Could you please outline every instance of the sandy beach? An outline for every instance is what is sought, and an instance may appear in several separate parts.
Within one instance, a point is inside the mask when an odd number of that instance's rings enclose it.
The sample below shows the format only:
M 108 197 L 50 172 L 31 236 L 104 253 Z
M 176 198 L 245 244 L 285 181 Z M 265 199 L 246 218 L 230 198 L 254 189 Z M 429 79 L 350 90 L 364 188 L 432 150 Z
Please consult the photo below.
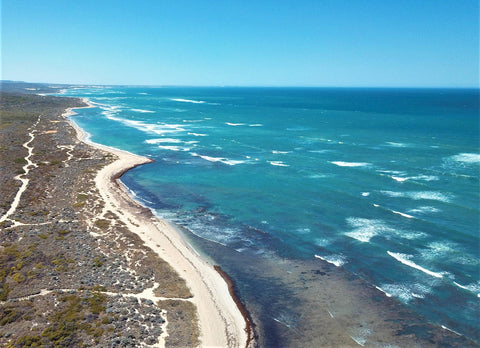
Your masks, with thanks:
M 253 346 L 251 329 L 234 298 L 230 294 L 229 285 L 213 265 L 206 262 L 182 237 L 175 226 L 154 216 L 152 212 L 135 201 L 128 193 L 125 187 L 120 181 L 121 174 L 132 168 L 151 162 L 149 158 L 144 157 L 120 150 L 94 143 L 86 139 L 86 134 L 73 122 L 68 117 L 76 113 L 72 109 L 68 109 L 63 115 L 77 131 L 77 137 L 90 145 L 115 155 L 118 159 L 100 170 L 95 179 L 96 186 L 106 203 L 105 210 L 109 210 L 117 214 L 130 231 L 138 235 L 144 243 L 160 257 L 172 266 L 185 281 L 193 296 L 190 300 L 197 308 L 200 331 L 201 347 L 242 347 Z M 152 300 L 163 300 L 159 297 L 155 297 L 152 292 Z M 91 107 L 95 107 L 84 100 Z

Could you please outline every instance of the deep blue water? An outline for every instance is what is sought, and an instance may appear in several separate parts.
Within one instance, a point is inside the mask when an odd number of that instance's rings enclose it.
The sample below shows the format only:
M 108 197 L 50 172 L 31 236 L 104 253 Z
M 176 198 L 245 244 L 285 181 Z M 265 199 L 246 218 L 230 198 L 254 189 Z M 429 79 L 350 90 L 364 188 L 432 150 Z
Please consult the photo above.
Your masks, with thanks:
M 480 301 L 479 187 L 480 161 L 479 138 L 479 91 L 460 89 L 333 89 L 311 88 L 186 88 L 98 87 L 67 90 L 63 95 L 89 98 L 97 108 L 79 110 L 73 120 L 90 134 L 93 141 L 123 149 L 155 159 L 155 163 L 128 172 L 122 179 L 142 203 L 156 210 L 158 214 L 185 227 L 197 236 L 220 244 L 239 253 L 281 257 L 302 260 L 324 260 L 358 275 L 387 294 L 410 306 L 430 320 L 478 340 Z

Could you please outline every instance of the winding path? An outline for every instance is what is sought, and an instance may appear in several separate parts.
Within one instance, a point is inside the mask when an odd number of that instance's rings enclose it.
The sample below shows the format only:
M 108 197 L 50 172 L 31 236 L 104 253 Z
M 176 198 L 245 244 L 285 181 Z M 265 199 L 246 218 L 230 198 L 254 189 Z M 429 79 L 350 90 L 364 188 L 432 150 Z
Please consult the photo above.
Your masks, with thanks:
M 30 157 L 33 155 L 33 146 L 30 146 L 30 144 L 35 138 L 34 132 L 36 132 L 35 128 L 40 121 L 41 117 L 39 115 L 38 119 L 30 129 L 34 129 L 29 133 L 30 139 L 22 145 L 29 151 L 25 159 L 27 163 L 23 167 L 24 173 L 16 176 L 15 179 L 20 181 L 23 183 L 18 190 L 16 195 L 11 205 L 9 210 L 0 218 L 0 223 L 5 221 L 11 215 L 15 212 L 19 204 L 21 197 L 23 193 L 26 189 L 30 180 L 26 178 L 32 166 L 33 167 L 37 167 L 37 165 L 31 161 Z

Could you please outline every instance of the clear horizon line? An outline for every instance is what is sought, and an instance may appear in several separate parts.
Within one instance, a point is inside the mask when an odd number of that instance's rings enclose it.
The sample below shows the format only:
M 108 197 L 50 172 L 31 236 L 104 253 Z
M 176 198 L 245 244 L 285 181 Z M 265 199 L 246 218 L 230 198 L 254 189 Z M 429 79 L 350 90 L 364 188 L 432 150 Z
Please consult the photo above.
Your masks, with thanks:
M 2 79 L 0 83 L 18 83 L 33 84 L 50 85 L 73 86 L 81 86 L 90 87 L 95 86 L 108 87 L 112 86 L 123 87 L 139 87 L 162 88 L 172 87 L 175 88 L 189 87 L 198 88 L 338 88 L 379 89 L 480 89 L 480 86 L 426 86 L 390 85 L 386 86 L 376 85 L 367 86 L 363 85 L 336 85 L 264 85 L 220 85 L 222 84 L 214 85 L 179 84 L 126 84 L 82 83 L 68 83 L 46 82 L 31 82 L 27 81 Z

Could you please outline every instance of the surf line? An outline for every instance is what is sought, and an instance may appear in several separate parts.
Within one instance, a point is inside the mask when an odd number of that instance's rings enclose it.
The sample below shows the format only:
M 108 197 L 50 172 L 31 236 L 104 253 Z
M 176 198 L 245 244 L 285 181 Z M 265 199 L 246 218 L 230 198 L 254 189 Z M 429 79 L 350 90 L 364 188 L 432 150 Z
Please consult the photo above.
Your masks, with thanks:
M 246 348 L 250 347 L 251 343 L 255 342 L 259 337 L 255 331 L 255 324 L 254 324 L 250 314 L 243 303 L 240 300 L 236 290 L 234 282 L 231 279 L 226 272 L 222 270 L 220 266 L 214 264 L 214 268 L 220 275 L 225 281 L 227 283 L 230 295 L 233 299 L 239 310 L 244 318 L 246 325 L 245 330 L 247 334 L 247 341 L 245 346 Z
M 434 272 L 426 269 L 420 266 L 409 260 L 409 256 L 404 254 L 389 252 L 391 251 L 387 251 L 387 253 L 401 263 L 421 271 L 434 277 L 439 278 L 443 278 L 443 275 L 440 273 Z

